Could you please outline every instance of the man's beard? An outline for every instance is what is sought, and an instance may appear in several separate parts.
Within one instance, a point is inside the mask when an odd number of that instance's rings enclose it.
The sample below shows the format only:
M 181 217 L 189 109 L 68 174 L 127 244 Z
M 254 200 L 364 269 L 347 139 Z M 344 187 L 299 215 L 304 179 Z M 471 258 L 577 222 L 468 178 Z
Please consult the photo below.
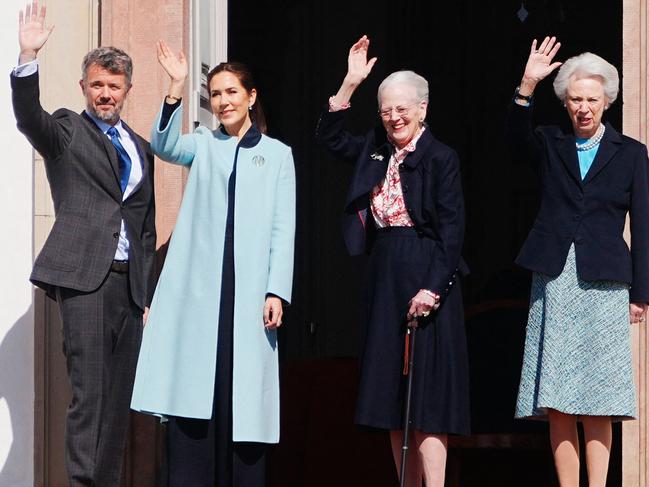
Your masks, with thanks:
M 121 113 L 122 107 L 121 105 L 115 105 L 112 110 L 98 112 L 94 106 L 89 104 L 87 107 L 87 111 L 91 113 L 95 117 L 100 120 L 107 123 L 116 122 L 119 118 Z

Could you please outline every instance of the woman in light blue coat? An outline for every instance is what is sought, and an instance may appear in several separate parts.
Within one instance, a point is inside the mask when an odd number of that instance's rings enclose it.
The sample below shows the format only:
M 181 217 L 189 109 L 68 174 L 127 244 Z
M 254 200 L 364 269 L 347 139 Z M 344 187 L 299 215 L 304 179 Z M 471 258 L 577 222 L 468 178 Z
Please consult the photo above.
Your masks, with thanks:
M 158 60 L 170 77 L 169 91 L 152 131 L 152 149 L 163 160 L 190 167 L 186 190 L 144 332 L 131 407 L 139 411 L 168 417 L 169 486 L 264 486 L 264 444 L 279 442 L 279 389 L 276 328 L 281 325 L 283 306 L 291 298 L 295 223 L 295 177 L 291 148 L 265 135 L 265 122 L 251 75 L 245 66 L 237 63 L 221 63 L 207 75 L 212 110 L 220 122 L 220 128 L 213 131 L 201 126 L 193 134 L 181 135 L 183 90 L 188 71 L 184 55 L 175 56 L 161 40 L 158 44 Z

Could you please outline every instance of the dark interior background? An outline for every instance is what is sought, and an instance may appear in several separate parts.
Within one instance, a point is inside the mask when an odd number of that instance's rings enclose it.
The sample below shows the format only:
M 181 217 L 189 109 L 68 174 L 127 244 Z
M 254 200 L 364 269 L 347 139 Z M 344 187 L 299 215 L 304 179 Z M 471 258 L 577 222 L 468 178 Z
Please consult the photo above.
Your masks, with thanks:
M 352 99 L 349 130 L 361 133 L 378 123 L 376 93 L 379 82 L 392 71 L 411 68 L 430 82 L 430 100 L 427 121 L 434 136 L 458 151 L 461 159 L 467 214 L 464 255 L 473 273 L 463 282 L 471 365 L 473 428 L 476 437 L 451 441 L 448 486 L 556 485 L 545 424 L 512 420 L 522 354 L 530 276 L 512 263 L 531 225 L 538 205 L 538 185 L 534 172 L 519 161 L 511 161 L 503 138 L 505 112 L 523 71 L 532 39 L 555 34 L 562 43 L 559 61 L 588 50 L 622 68 L 622 1 L 538 0 L 487 2 L 464 0 L 444 2 L 365 0 L 258 0 L 254 2 L 231 1 L 229 7 L 229 58 L 247 63 L 253 70 L 270 129 L 268 134 L 292 146 L 297 170 L 298 214 L 294 295 L 279 339 L 282 362 L 282 442 L 273 454 L 270 470 L 274 485 L 396 485 L 386 435 L 358 431 L 351 426 L 355 399 L 356 363 L 361 333 L 356 310 L 366 259 L 347 257 L 340 232 L 340 215 L 351 170 L 343 163 L 332 159 L 315 144 L 314 132 L 319 113 L 345 76 L 348 48 L 364 33 L 371 39 L 370 55 L 379 58 L 374 70 Z M 570 124 L 547 79 L 536 91 L 535 115 L 537 123 Z M 616 427 L 609 485 L 621 485 L 619 431 Z M 616 128 L 621 129 L 621 101 L 617 101 L 605 116 Z M 523 23 L 516 14 L 523 5 L 529 14 Z

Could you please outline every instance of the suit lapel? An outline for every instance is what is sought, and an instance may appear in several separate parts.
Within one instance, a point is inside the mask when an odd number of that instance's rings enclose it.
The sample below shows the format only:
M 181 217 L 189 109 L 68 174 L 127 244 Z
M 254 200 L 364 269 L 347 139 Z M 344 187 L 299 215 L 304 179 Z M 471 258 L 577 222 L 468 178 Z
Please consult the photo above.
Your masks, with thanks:
M 421 135 L 420 139 L 417 142 L 415 151 L 408 154 L 405 158 L 403 162 L 404 165 L 414 169 L 416 167 L 427 152 L 428 149 L 435 140 L 432 134 L 428 128 L 426 128 Z
M 114 180 L 117 186 L 116 187 L 121 196 L 121 193 L 119 171 L 119 163 L 117 157 L 117 152 L 109 138 L 105 135 L 88 114 L 84 111 L 82 115 L 96 131 L 99 136 L 100 141 L 105 151 L 114 176 Z
M 617 131 L 607 123 L 605 132 L 594 160 L 584 179 L 584 185 L 589 183 L 612 159 L 621 146 L 622 139 Z
M 575 137 L 571 134 L 569 135 L 561 134 L 556 136 L 558 137 L 557 151 L 563 163 L 570 174 L 581 187 L 582 183 L 582 180 L 580 172 L 579 165 L 575 142 Z
M 143 184 L 147 176 L 148 178 L 148 171 L 149 169 L 146 163 L 146 150 L 142 143 L 141 139 L 122 119 L 122 125 L 128 132 L 135 143 L 138 153 L 140 159 L 140 163 L 142 170 L 142 176 L 140 180 L 133 190 L 129 195 L 127 199 L 132 197 L 136 193 L 137 193 Z
M 358 184 L 354 185 L 348 197 L 347 204 L 354 204 L 358 198 L 366 196 L 386 175 L 389 162 L 392 150 L 392 146 L 387 139 L 383 128 L 380 127 L 375 130 L 375 142 L 373 146 L 365 155 L 365 159 L 359 162 L 357 180 Z

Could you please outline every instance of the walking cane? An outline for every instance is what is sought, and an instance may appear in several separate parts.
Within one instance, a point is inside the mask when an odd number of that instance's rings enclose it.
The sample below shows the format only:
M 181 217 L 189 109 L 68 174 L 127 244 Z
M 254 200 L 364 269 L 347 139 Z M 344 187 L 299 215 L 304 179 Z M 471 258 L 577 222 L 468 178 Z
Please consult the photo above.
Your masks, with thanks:
M 407 323 L 406 342 L 406 351 L 407 355 L 404 366 L 404 375 L 408 376 L 403 426 L 403 438 L 401 456 L 400 483 L 400 487 L 405 487 L 406 469 L 406 462 L 408 450 L 408 444 L 410 424 L 411 400 L 412 394 L 413 372 L 416 334 L 418 324 L 416 317 Z
M 400 487 L 405 487 L 406 469 L 406 462 L 408 450 L 408 444 L 410 425 L 410 418 L 414 365 L 415 345 L 416 333 L 418 326 L 418 317 L 413 317 L 407 324 L 404 364 L 403 374 L 408 376 L 406 394 L 406 398 L 403 425 L 403 441 L 402 443 Z M 458 274 L 458 269 L 456 269 L 443 293 L 443 297 L 447 296 L 454 285 Z M 427 318 L 429 314 L 427 311 L 421 318 Z

